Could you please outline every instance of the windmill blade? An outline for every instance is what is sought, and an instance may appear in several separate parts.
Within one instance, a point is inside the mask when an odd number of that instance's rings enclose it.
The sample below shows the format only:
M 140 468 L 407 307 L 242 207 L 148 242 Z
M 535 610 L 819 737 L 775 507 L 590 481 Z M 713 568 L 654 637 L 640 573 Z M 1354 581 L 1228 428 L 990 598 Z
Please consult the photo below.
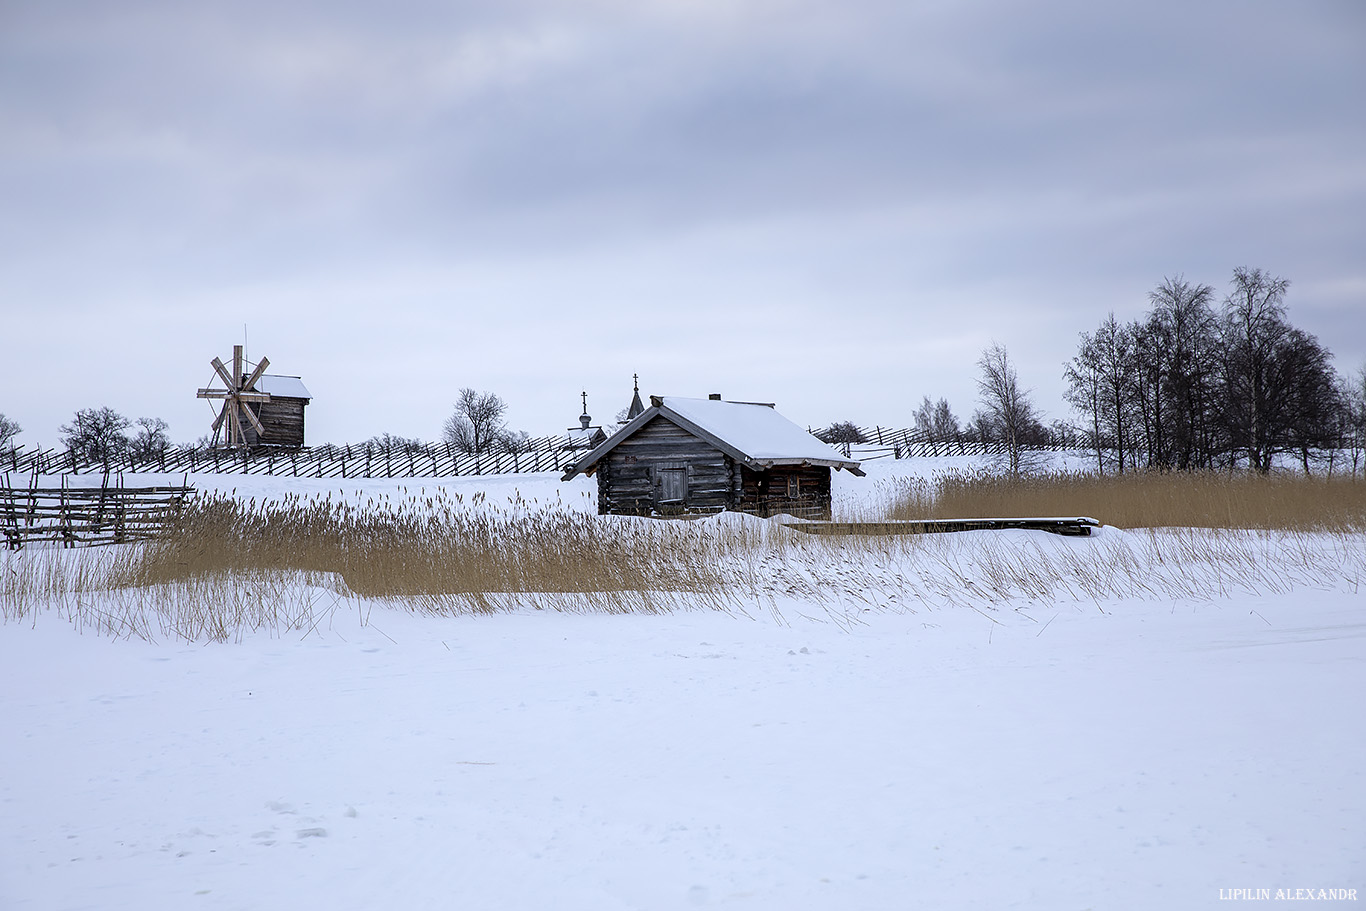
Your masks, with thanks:
M 265 433 L 265 429 L 254 412 L 244 403 L 241 406 L 241 411 L 247 417 L 258 433 L 263 437 Z
M 245 435 L 235 407 L 228 412 L 230 420 L 230 437 L 231 445 L 235 448 L 241 448 L 245 447 Z
M 233 380 L 228 372 L 226 367 L 218 357 L 213 357 L 211 364 L 230 392 L 237 389 L 237 381 Z
M 268 358 L 263 357 L 250 376 L 244 383 L 242 388 L 245 390 L 253 388 L 255 384 L 264 373 L 269 364 Z
M 238 391 L 242 388 L 239 384 L 242 382 L 243 374 L 243 348 L 239 345 L 235 345 L 233 351 L 233 375 L 234 381 L 231 388 Z
M 232 403 L 226 400 L 217 418 L 212 425 L 212 431 L 216 436 L 227 417 Z

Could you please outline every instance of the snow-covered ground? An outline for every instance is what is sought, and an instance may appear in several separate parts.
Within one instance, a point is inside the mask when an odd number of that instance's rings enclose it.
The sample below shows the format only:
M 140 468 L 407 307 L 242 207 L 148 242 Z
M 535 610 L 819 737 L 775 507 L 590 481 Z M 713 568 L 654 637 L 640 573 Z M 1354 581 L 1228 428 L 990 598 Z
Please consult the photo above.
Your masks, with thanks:
M 801 600 L 654 616 L 534 612 L 437 618 L 396 610 L 337 613 L 311 634 L 255 635 L 233 644 L 151 643 L 81 635 L 51 612 L 0 627 L 0 715 L 6 726 L 0 794 L 0 909 L 358 908 L 598 909 L 1211 908 L 1241 890 L 1356 890 L 1353 905 L 1366 900 L 1366 736 L 1358 703 L 1366 680 L 1366 615 L 1359 540 L 1337 576 L 1211 599 L 1035 600 L 983 608 L 919 602 L 902 610 L 866 610 L 850 625 Z M 591 511 L 593 482 L 545 475 L 440 481 L 461 497 L 561 503 Z M 235 476 L 213 482 L 248 498 L 317 492 L 360 501 L 436 483 L 301 481 Z M 869 480 L 840 479 L 836 493 L 845 503 L 875 490 L 879 478 L 943 466 L 920 460 L 873 465 Z M 981 533 L 1000 549 L 1027 547 L 1031 532 Z M 1066 547 L 1104 546 L 1111 531 Z

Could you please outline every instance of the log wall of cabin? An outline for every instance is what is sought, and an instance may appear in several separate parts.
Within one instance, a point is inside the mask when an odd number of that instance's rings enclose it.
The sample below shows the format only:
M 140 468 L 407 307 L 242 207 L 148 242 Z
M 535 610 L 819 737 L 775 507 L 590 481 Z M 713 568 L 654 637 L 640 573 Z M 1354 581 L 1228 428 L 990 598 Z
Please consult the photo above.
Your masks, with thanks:
M 249 405 L 264 427 L 265 433 L 261 436 L 248 421 L 244 421 L 244 430 L 248 446 L 269 445 L 301 448 L 304 444 L 304 414 L 306 399 L 275 397 L 269 402 Z
M 632 436 L 619 444 L 598 463 L 599 513 L 629 514 L 717 512 L 732 506 L 734 485 L 732 459 L 709 443 L 661 417 L 656 417 Z M 680 467 L 687 475 L 686 499 L 675 504 L 659 504 L 660 471 Z
M 740 466 L 740 496 L 734 509 L 766 517 L 779 514 L 788 514 L 803 518 L 828 520 L 831 516 L 831 468 L 824 466 L 778 466 L 765 470 L 754 470 Z M 797 481 L 796 497 L 790 495 L 789 480 Z

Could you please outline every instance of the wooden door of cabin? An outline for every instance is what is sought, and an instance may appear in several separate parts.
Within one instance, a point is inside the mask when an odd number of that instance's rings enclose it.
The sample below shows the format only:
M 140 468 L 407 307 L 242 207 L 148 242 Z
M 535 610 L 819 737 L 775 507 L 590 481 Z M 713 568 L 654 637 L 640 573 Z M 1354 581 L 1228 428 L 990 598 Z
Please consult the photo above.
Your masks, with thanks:
M 657 469 L 658 484 L 657 489 L 658 504 L 662 506 L 680 506 L 686 504 L 687 494 L 687 471 L 686 466 L 662 466 Z

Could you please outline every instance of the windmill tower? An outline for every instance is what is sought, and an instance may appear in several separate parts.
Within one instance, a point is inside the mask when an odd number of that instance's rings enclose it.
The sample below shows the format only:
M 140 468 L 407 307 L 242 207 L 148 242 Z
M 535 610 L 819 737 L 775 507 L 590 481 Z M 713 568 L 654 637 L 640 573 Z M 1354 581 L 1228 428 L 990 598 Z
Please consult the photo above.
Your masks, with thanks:
M 270 393 L 254 389 L 270 362 L 264 356 L 249 376 L 244 372 L 245 360 L 242 345 L 235 345 L 233 351 L 233 368 L 231 373 L 217 356 L 210 362 L 225 388 L 199 388 L 197 398 L 222 401 L 223 405 L 212 427 L 213 445 L 217 446 L 220 432 L 226 427 L 225 445 L 230 448 L 245 449 L 249 444 L 244 422 L 253 427 L 259 438 L 265 435 L 265 428 L 249 403 L 265 404 L 271 401 Z

